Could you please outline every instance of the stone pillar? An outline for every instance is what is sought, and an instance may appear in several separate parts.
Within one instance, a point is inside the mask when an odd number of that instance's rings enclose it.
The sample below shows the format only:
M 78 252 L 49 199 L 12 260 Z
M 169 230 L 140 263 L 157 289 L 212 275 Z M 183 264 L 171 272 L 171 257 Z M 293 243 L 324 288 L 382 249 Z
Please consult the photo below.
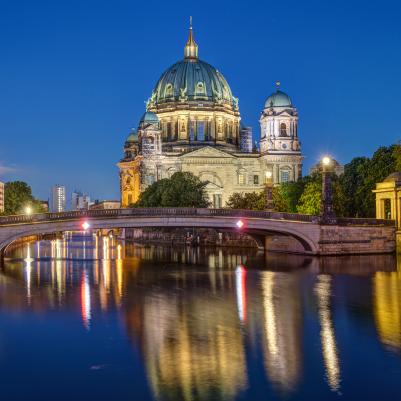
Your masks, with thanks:
M 332 172 L 329 166 L 325 166 L 323 163 L 322 182 L 322 187 L 321 208 L 321 212 L 322 222 L 325 224 L 336 224 L 337 220 L 335 215 L 333 203 L 332 178 Z
M 382 205 L 382 201 L 380 197 L 377 194 L 376 196 L 376 218 L 379 219 L 383 219 Z

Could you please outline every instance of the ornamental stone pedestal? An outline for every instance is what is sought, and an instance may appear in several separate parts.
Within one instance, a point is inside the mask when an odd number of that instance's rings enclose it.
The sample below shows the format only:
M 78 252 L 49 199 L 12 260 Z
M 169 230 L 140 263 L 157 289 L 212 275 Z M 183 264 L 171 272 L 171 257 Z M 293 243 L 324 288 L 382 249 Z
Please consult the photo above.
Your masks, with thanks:
M 322 178 L 322 188 L 321 205 L 320 210 L 322 224 L 332 225 L 337 224 L 337 220 L 334 209 L 333 201 L 332 178 L 333 173 L 329 161 L 327 164 L 323 163 Z

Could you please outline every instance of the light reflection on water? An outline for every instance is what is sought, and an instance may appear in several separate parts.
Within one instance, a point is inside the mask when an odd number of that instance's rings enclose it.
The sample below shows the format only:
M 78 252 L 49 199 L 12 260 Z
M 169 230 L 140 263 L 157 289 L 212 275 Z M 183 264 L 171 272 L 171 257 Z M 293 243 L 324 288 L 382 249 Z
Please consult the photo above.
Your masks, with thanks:
M 52 388 L 63 388 L 59 399 L 223 400 L 296 399 L 364 399 L 368 398 L 393 399 L 394 391 L 401 391 L 398 378 L 401 372 L 401 277 L 393 255 L 319 259 L 285 255 L 262 255 L 248 249 L 229 249 L 169 248 L 119 243 L 115 238 L 83 236 L 19 245 L 10 251 L 9 258 L 0 271 L 0 317 L 4 328 L 0 333 L 0 364 L 3 377 L 0 381 L 6 399 L 28 399 L 54 400 Z M 13 373 L 26 374 L 27 386 L 13 386 Z M 16 365 L 27 357 L 26 349 L 35 365 Z M 70 344 L 74 353 L 72 361 L 68 350 L 60 350 L 60 344 Z M 23 338 L 24 354 L 21 350 L 21 329 L 30 333 Z M 59 324 L 63 329 L 53 336 Z M 70 385 L 65 387 L 65 376 Z M 45 380 L 51 376 L 51 385 Z M 389 368 L 393 374 L 385 375 Z

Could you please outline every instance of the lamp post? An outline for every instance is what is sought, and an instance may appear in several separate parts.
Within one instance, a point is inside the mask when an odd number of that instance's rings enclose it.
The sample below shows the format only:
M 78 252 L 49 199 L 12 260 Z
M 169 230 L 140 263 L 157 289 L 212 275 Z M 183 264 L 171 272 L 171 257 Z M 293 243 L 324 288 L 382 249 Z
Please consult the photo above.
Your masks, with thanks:
M 333 201 L 332 178 L 332 167 L 333 163 L 331 157 L 325 156 L 322 160 L 322 188 L 321 205 L 320 212 L 323 225 L 324 224 L 336 224 L 337 222 L 336 216 L 334 210 Z
M 274 210 L 273 199 L 273 187 L 272 172 L 270 171 L 266 171 L 265 176 L 265 209 L 268 211 L 272 211 Z

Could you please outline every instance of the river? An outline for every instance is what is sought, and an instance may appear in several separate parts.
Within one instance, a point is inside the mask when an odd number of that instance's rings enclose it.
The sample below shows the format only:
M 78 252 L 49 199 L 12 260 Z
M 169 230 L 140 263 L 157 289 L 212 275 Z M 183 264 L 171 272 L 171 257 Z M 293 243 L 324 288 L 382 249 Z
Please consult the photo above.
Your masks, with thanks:
M 401 268 L 397 269 L 396 255 L 313 258 L 278 254 L 264 255 L 250 249 L 161 247 L 119 243 L 116 239 L 85 236 L 69 236 L 62 239 L 21 244 L 10 250 L 0 270 L 0 384 L 2 400 L 97 400 L 393 400 L 401 398 Z

